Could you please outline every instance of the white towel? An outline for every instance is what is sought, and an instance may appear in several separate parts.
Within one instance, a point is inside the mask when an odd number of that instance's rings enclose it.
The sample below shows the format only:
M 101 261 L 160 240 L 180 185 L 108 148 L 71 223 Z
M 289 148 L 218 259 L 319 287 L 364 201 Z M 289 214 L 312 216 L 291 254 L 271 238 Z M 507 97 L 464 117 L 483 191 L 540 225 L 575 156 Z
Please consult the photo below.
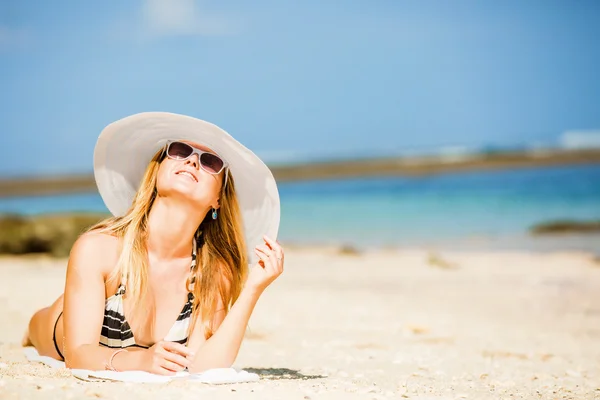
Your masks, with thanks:
M 168 382 L 174 379 L 184 379 L 195 382 L 211 384 L 222 384 L 259 381 L 259 377 L 257 374 L 231 368 L 219 368 L 208 370 L 202 373 L 192 374 L 185 372 L 178 373 L 174 376 L 164 376 L 150 373 L 143 371 L 125 371 L 121 372 L 109 371 L 96 371 L 77 369 L 70 370 L 73 376 L 80 379 L 90 381 L 117 381 L 147 383 L 163 383 Z M 26 357 L 29 361 L 42 363 L 53 368 L 65 368 L 65 363 L 46 356 L 40 356 L 37 350 L 33 347 L 25 347 L 24 352 Z

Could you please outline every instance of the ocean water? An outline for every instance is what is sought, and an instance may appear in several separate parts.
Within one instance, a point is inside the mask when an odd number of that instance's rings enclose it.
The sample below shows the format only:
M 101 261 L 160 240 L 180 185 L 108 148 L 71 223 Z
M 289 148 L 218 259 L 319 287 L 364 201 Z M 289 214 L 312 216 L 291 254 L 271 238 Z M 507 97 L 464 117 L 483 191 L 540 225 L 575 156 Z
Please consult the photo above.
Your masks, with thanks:
M 532 238 L 528 233 L 529 228 L 536 223 L 559 219 L 582 220 L 600 220 L 600 165 L 579 166 L 484 172 L 476 172 L 413 178 L 374 178 L 280 184 L 281 208 L 281 222 L 279 240 L 287 243 L 325 245 L 348 244 L 356 247 L 381 246 L 407 247 L 420 246 L 551 249 L 575 249 L 600 251 L 600 236 L 589 235 L 552 238 Z M 0 212 L 12 212 L 28 214 L 70 211 L 107 211 L 98 194 L 79 194 L 74 195 L 0 199 Z

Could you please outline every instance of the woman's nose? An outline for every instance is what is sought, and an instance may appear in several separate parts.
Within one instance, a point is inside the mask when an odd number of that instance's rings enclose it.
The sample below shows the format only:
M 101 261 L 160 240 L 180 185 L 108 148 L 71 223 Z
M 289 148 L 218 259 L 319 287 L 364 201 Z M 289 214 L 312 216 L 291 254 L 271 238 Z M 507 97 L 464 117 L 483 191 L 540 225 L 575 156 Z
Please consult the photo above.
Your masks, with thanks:
M 199 165 L 199 158 L 197 154 L 191 154 L 193 155 L 186 160 L 186 164 L 191 165 L 195 168 L 198 169 Z

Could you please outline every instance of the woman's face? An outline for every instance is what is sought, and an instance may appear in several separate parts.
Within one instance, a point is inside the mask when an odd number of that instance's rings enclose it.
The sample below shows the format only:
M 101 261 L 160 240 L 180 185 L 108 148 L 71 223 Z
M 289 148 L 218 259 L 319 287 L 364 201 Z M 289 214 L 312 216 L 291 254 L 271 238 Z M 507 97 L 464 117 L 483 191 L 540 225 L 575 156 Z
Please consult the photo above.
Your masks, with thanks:
M 212 174 L 206 171 L 201 167 L 199 158 L 197 154 L 193 154 L 189 158 L 181 160 L 171 158 L 166 155 L 159 167 L 157 178 L 157 191 L 159 196 L 168 196 L 183 197 L 197 204 L 202 207 L 206 206 L 215 208 L 219 207 L 218 199 L 223 180 L 223 176 L 225 169 L 218 174 Z M 211 149 L 196 143 L 184 140 L 180 141 L 186 143 L 199 150 L 217 154 Z

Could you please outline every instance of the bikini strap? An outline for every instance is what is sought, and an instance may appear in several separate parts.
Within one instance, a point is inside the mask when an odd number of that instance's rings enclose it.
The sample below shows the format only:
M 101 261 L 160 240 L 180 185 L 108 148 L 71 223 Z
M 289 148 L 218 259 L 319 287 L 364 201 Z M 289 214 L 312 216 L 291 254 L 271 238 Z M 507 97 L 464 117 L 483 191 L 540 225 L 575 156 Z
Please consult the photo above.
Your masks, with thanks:
M 195 237 L 193 240 L 192 257 L 192 259 L 190 269 L 190 278 L 189 289 L 190 293 L 192 293 L 194 289 L 196 278 L 195 273 L 197 269 L 197 241 Z
M 116 295 L 124 295 L 126 292 L 126 286 L 124 281 L 122 281 L 117 290 Z
M 124 273 L 122 274 L 121 275 L 121 279 L 120 284 L 117 290 L 117 295 L 121 295 L 125 294 L 126 290 L 127 277 L 125 273 Z

